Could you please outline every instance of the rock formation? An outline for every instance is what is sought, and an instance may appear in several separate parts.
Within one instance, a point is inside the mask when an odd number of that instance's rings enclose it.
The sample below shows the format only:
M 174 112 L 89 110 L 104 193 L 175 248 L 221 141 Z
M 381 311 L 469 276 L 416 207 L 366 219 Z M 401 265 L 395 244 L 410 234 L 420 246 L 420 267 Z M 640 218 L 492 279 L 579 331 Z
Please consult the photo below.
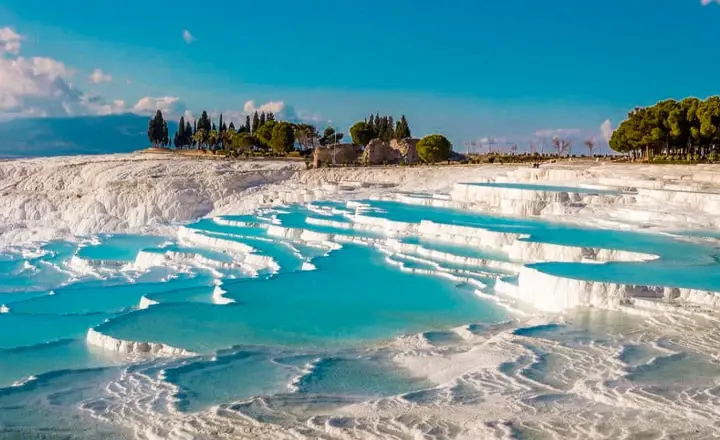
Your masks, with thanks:
M 412 164 L 420 162 L 419 156 L 417 152 L 417 144 L 420 139 L 412 138 L 400 139 L 402 140 L 393 139 L 390 143 L 390 147 L 395 150 L 399 151 L 401 158 L 404 162 L 408 164 Z
M 360 161 L 365 165 L 376 165 L 386 163 L 394 163 L 398 162 L 400 158 L 400 154 L 399 150 L 394 149 L 387 143 L 378 139 L 374 139 L 367 145 Z

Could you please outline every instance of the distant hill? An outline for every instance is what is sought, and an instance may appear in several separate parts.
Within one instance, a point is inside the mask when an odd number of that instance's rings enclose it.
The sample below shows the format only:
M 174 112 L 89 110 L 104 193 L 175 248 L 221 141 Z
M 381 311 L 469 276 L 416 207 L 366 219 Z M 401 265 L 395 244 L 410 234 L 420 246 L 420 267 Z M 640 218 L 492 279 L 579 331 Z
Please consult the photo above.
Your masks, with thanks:
M 0 123 L 0 157 L 5 158 L 120 153 L 132 152 L 149 146 L 147 135 L 149 117 L 132 114 L 121 114 L 117 115 L 52 118 L 20 118 Z M 177 127 L 177 122 L 169 121 L 168 127 L 171 138 Z

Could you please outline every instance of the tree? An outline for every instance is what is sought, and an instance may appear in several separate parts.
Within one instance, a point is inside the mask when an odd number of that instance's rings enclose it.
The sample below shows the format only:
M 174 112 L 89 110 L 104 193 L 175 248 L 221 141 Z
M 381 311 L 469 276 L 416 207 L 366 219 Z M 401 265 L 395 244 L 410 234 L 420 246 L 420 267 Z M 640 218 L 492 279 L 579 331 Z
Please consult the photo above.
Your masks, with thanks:
M 396 123 L 395 136 L 397 139 L 401 139 L 410 138 L 411 134 L 409 126 L 407 121 L 405 115 L 402 115 L 400 120 Z
M 186 122 L 184 135 L 183 142 L 183 147 L 190 147 L 193 143 L 193 129 L 189 122 Z
M 260 123 L 260 119 L 257 111 L 255 111 L 253 116 L 251 128 L 251 132 L 253 135 L 257 134 L 257 130 L 259 129 Z
M 272 112 L 268 112 L 266 116 L 266 121 L 275 121 L 275 116 Z
M 320 145 L 326 146 L 330 144 L 339 143 L 343 139 L 344 135 L 343 133 L 337 133 L 333 127 L 325 127 L 323 134 L 319 141 Z
M 262 127 L 266 122 L 266 116 L 265 112 L 263 112 L 260 114 L 259 123 L 259 127 Z
M 572 141 L 568 139 L 561 138 L 558 136 L 554 136 L 552 142 L 553 142 L 553 146 L 556 150 L 558 155 L 567 154 L 569 156 L 572 145 Z
M 193 135 L 194 144 L 197 145 L 198 149 L 200 149 L 204 147 L 207 134 L 204 129 L 199 128 Z
M 162 132 L 161 145 L 167 148 L 170 142 L 168 128 L 167 121 L 163 120 L 162 127 Z
M 174 143 L 177 148 L 183 148 L 185 145 L 186 136 L 185 132 L 186 126 L 184 116 L 181 116 L 178 124 L 178 128 L 175 134 L 174 139 Z
M 207 143 L 210 148 L 210 149 L 215 150 L 217 147 L 220 139 L 218 131 L 214 129 L 208 133 L 207 138 Z
M 271 144 L 274 126 L 277 124 L 274 120 L 270 122 L 267 122 L 259 127 L 256 133 L 255 132 L 255 137 L 259 140 L 263 147 L 271 147 Z
M 292 125 L 286 122 L 280 122 L 275 124 L 272 130 L 272 137 L 270 144 L 275 152 L 282 154 L 288 153 L 294 149 L 295 135 Z M 271 120 L 270 123 L 266 123 L 268 126 L 275 122 Z
M 717 159 L 720 152 L 720 97 L 712 96 L 705 100 L 694 98 L 686 98 L 680 101 L 670 99 L 661 101 L 650 107 L 636 108 L 629 112 L 627 117 L 612 134 L 608 144 L 615 151 L 629 155 L 633 159 L 644 157 L 651 161 L 655 156 L 660 155 L 672 160 L 696 161 L 705 158 Z
M 207 133 L 212 129 L 211 124 L 211 122 L 206 111 L 202 111 L 201 116 L 197 122 L 197 130 L 202 129 Z
M 363 121 L 361 121 L 354 124 L 350 129 L 350 133 L 353 143 L 364 146 L 368 144 L 374 137 L 374 131 L 369 125 L 369 124 Z
M 251 120 L 249 115 L 246 115 L 246 119 L 244 127 L 244 131 L 243 129 L 242 131 L 250 133 L 251 132 L 252 126 Z
M 589 157 L 593 157 L 593 150 L 595 146 L 596 143 L 594 138 L 590 137 L 585 140 L 584 144 L 586 148 L 587 148 L 589 153 Z
M 510 146 L 510 150 L 514 156 L 516 154 L 518 149 L 518 145 L 514 143 Z
M 316 142 L 320 137 L 316 127 L 310 124 L 295 124 L 295 137 L 302 150 L 308 150 L 315 147 Z
M 242 132 L 235 135 L 232 139 L 232 148 L 239 152 L 248 150 L 254 146 L 257 142 L 255 138 L 251 134 L 247 132 Z
M 162 112 L 158 109 L 154 117 L 149 121 L 148 130 L 148 138 L 154 148 L 161 145 L 167 145 L 167 125 L 163 118 Z
M 417 149 L 420 159 L 427 163 L 435 163 L 441 161 L 449 160 L 452 150 L 452 145 L 448 139 L 439 134 L 433 134 L 422 138 L 417 145 Z
M 234 123 L 231 121 L 227 129 L 227 130 L 235 132 L 236 130 Z
M 485 142 L 488 146 L 488 154 L 492 154 L 492 147 L 495 143 L 495 139 L 492 137 L 488 137 L 485 141 Z

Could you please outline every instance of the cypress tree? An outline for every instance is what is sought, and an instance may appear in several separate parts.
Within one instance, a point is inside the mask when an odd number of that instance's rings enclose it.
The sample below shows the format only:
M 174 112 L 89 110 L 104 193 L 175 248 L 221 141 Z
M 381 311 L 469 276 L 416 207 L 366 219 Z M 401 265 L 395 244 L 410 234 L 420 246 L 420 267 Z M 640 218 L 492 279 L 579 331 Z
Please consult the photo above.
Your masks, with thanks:
M 224 125 L 223 120 L 222 114 L 221 112 L 219 119 L 218 128 L 219 126 L 220 132 L 221 132 L 225 131 L 227 127 Z M 223 128 L 224 126 L 225 128 L 225 129 Z
M 186 122 L 185 132 L 185 136 L 182 140 L 183 145 L 184 147 L 188 147 L 193 144 L 192 143 L 192 138 L 193 134 L 192 127 L 190 124 L 190 122 Z
M 257 128 L 264 126 L 266 122 L 266 116 L 265 112 L 262 112 L 260 116 L 259 123 L 259 127 Z
M 390 140 L 395 139 L 395 135 L 394 122 L 392 115 L 388 117 L 387 128 L 387 132 L 388 140 Z
M 163 129 L 162 136 L 162 145 L 166 147 L 168 146 L 170 142 L 169 137 L 168 126 L 167 121 L 163 120 L 163 126 L 162 124 Z
M 181 116 L 181 117 L 178 124 L 178 128 L 175 135 L 174 139 L 174 143 L 176 147 L 180 147 L 184 146 L 185 132 L 185 125 L 184 116 Z
M 236 131 L 233 121 L 232 123 L 232 120 L 230 124 L 227 128 L 228 131 Z
M 401 120 L 398 121 L 396 127 L 396 131 L 395 135 L 397 139 L 403 139 L 411 137 L 411 133 L 406 119 L 404 115 L 402 115 Z
M 214 122 L 211 125 L 211 131 L 217 131 L 217 128 Z
M 260 121 L 259 116 L 257 111 L 255 111 L 253 116 L 251 128 L 251 132 L 253 135 L 256 134 L 260 124 Z
M 163 144 L 165 136 L 166 125 L 162 115 L 162 112 L 158 109 L 156 112 L 154 119 L 150 127 L 152 132 L 151 135 L 151 141 L 153 144 L 155 146 Z
M 148 138 L 150 142 L 153 147 L 155 146 L 155 137 L 154 139 L 155 127 L 154 129 L 155 119 L 153 118 L 149 120 L 148 129 Z

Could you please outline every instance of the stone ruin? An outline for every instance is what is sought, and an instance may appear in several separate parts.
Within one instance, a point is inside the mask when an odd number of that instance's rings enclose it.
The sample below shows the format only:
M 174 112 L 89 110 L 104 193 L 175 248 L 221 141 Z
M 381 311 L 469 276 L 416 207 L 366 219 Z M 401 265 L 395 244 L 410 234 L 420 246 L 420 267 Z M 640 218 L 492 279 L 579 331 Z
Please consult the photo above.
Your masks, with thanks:
M 335 157 L 334 163 L 337 165 L 347 165 L 356 163 L 362 152 L 362 146 L 350 143 L 338 143 L 325 146 L 316 147 L 313 154 L 313 167 L 318 168 L 324 166 L 333 164 L 333 153 Z
M 389 143 L 376 139 L 371 141 L 366 147 L 360 159 L 361 163 L 365 165 L 393 164 L 400 163 L 412 164 L 419 162 L 419 158 L 416 147 L 418 139 L 407 138 L 407 139 L 398 140 L 394 139 Z
M 358 163 L 365 165 L 398 164 L 398 163 L 413 164 L 420 162 L 416 146 L 420 139 L 410 138 L 400 140 L 394 139 L 389 143 L 376 139 L 372 140 L 366 147 L 350 143 L 342 143 L 315 148 L 313 155 L 313 167 L 317 168 L 333 164 L 333 147 L 335 150 L 335 165 L 348 165 Z

